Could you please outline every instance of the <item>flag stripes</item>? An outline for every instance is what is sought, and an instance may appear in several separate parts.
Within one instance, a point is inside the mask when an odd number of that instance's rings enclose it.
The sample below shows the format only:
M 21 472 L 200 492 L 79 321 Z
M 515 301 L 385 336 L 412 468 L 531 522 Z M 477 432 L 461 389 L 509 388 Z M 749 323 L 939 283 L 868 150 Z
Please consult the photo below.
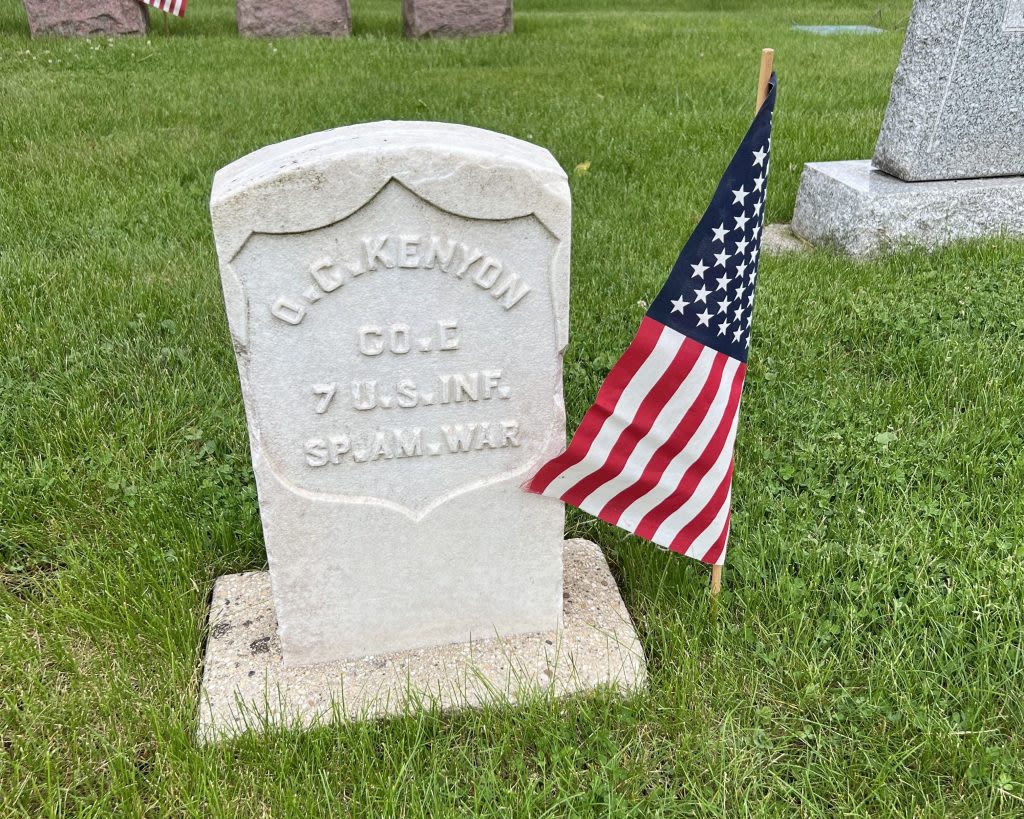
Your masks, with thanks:
M 545 465 L 527 485 L 528 491 L 554 496 L 669 549 L 712 563 L 723 559 L 728 532 L 733 449 L 745 364 L 690 339 L 646 316 L 633 342 L 606 381 L 566 452 Z
M 188 0 L 140 0 L 140 2 L 179 17 L 184 17 Z
M 714 564 L 723 564 L 729 535 L 734 452 L 741 395 L 746 374 L 770 161 L 771 125 L 777 86 L 773 74 L 763 103 L 724 174 L 709 207 L 682 250 L 663 288 L 651 303 L 633 341 L 608 375 L 565 452 L 544 464 L 524 486 L 525 490 L 559 499 L 670 550 Z

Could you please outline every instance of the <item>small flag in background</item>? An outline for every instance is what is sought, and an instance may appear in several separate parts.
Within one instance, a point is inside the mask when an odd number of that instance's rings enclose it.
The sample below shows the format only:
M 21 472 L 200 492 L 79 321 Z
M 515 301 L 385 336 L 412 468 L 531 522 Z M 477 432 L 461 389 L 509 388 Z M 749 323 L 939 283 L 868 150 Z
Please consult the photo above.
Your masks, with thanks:
M 524 488 L 531 492 L 558 498 L 663 547 L 714 564 L 723 564 L 729 530 L 734 443 L 749 346 L 769 164 L 771 122 L 776 96 L 776 77 L 772 74 L 767 97 L 724 175 L 710 205 L 682 251 L 664 287 L 652 303 L 634 339 L 609 374 L 566 451 L 543 466 Z
M 140 0 L 140 2 L 179 17 L 184 17 L 188 0 Z

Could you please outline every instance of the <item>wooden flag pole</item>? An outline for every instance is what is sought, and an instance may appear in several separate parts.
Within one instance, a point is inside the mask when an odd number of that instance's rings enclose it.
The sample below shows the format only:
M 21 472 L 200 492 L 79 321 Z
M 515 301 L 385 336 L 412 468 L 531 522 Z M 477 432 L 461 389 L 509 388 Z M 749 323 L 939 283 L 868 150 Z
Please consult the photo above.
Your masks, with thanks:
M 768 88 L 773 68 L 774 50 L 770 48 L 764 48 L 761 53 L 761 57 L 755 111 L 755 116 L 760 110 L 768 94 Z
M 768 87 L 772 72 L 774 56 L 774 50 L 770 48 L 764 48 L 761 52 L 759 76 L 756 96 L 755 117 L 760 110 L 768 95 Z M 712 599 L 717 599 L 722 587 L 722 565 L 718 564 L 712 566 L 710 585 L 710 592 Z

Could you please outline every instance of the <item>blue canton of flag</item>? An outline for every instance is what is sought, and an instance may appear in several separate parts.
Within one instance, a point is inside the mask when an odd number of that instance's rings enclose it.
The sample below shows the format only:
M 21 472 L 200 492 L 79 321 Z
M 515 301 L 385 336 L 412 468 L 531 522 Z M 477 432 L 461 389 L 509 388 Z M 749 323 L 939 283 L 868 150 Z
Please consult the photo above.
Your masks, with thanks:
M 712 202 L 683 249 L 662 290 L 653 301 L 632 343 L 611 371 L 565 452 L 541 467 L 524 488 L 569 503 L 664 547 L 716 565 L 723 563 L 729 532 L 734 446 L 742 387 L 745 376 L 758 270 L 771 141 L 771 122 L 776 96 L 776 76 L 772 74 L 767 97 L 720 182 Z
M 768 97 L 728 168 L 703 218 L 684 247 L 665 285 L 646 315 L 702 343 L 745 363 L 748 357 L 755 288 L 757 278 L 769 165 L 771 118 L 775 100 L 776 79 L 773 73 Z

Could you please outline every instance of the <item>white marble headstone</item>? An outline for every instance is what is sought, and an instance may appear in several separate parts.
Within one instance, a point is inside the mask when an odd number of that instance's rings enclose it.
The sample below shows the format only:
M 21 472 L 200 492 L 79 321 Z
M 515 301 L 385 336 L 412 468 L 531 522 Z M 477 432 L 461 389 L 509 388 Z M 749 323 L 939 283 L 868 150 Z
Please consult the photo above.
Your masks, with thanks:
M 571 201 L 565 174 L 547 150 L 509 137 L 471 127 L 427 122 L 378 122 L 319 133 L 264 148 L 223 168 L 215 177 L 211 206 L 229 323 L 239 366 L 284 662 L 298 665 L 555 628 L 562 609 L 563 507 L 519 489 L 532 470 L 564 447 L 562 354 L 567 342 Z

